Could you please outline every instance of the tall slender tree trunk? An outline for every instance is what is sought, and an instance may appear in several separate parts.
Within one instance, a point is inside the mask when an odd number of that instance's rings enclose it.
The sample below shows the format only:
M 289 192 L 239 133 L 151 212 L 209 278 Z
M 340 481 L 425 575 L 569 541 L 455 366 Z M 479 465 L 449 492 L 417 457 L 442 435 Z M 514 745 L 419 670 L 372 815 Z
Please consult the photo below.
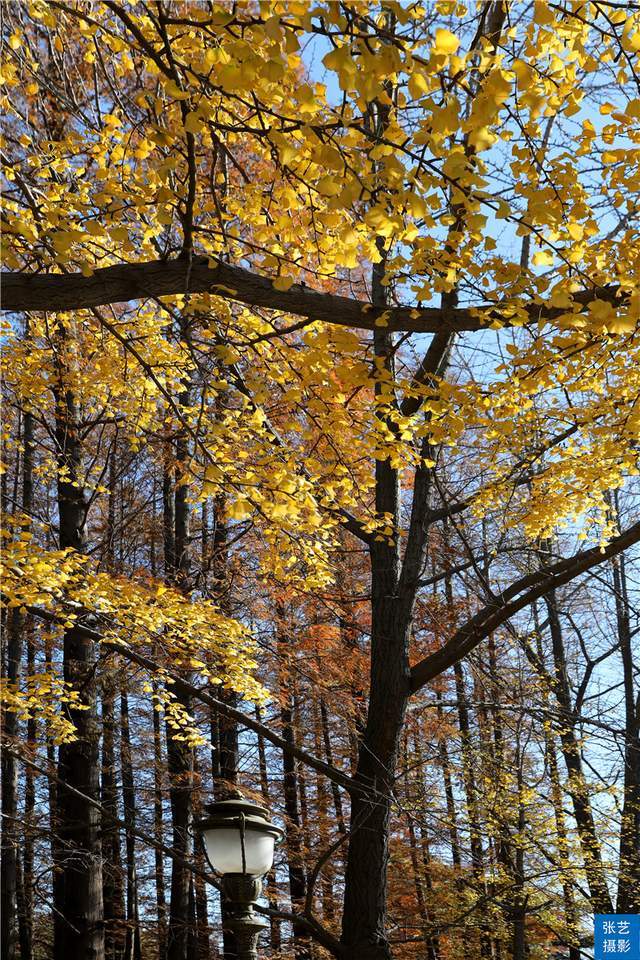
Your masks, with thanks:
M 117 681 L 112 671 L 107 671 L 102 680 L 102 765 L 101 804 L 109 816 L 104 818 L 101 832 L 103 859 L 103 888 L 105 935 L 105 952 L 107 960 L 123 960 L 125 953 L 125 913 L 122 869 L 120 828 L 116 821 L 119 817 L 119 793 L 117 784 L 115 734 L 115 693 Z M 107 570 L 112 573 L 115 569 L 115 525 L 117 490 L 116 465 L 117 434 L 109 455 L 107 522 L 105 533 L 105 548 L 103 558 Z
M 571 873 L 571 853 L 564 806 L 564 800 L 561 782 L 555 736 L 553 730 L 545 724 L 545 747 L 546 761 L 549 771 L 551 801 L 554 813 L 557 853 L 560 869 L 564 908 L 565 925 L 569 934 L 569 960 L 580 960 L 581 951 L 578 942 L 578 932 L 577 912 Z M 540 664 L 544 659 L 541 631 L 539 621 L 538 605 L 534 604 L 533 611 L 537 637 L 537 654 Z M 550 694 L 548 688 L 543 688 L 543 702 L 548 705 Z
M 460 733 L 463 780 L 469 829 L 469 838 L 472 870 L 478 898 L 484 901 L 486 897 L 486 886 L 479 803 L 474 770 L 472 733 L 463 667 L 459 661 L 453 665 L 457 705 L 458 721 Z M 491 958 L 492 952 L 489 925 L 485 915 L 485 908 L 482 909 L 479 925 L 480 947 L 480 957 Z M 447 606 L 449 610 L 451 623 L 455 622 L 455 616 L 451 578 L 449 575 L 445 579 L 445 594 Z
M 62 919 L 55 929 L 54 960 L 105 960 L 100 828 L 98 811 L 80 796 L 60 788 L 57 792 L 57 821 L 62 857 L 60 883 L 56 893 L 55 907 Z M 96 659 L 95 642 L 81 629 L 75 626 L 65 630 L 63 643 L 64 681 L 79 694 L 78 708 L 72 703 L 66 705 L 67 715 L 77 731 L 74 742 L 60 744 L 58 760 L 58 776 L 62 782 L 94 800 L 99 800 L 99 734 L 96 715 L 95 676 Z M 58 472 L 59 543 L 61 548 L 83 552 L 87 505 L 83 486 L 81 446 L 77 402 L 66 382 L 63 355 L 67 340 L 61 329 L 58 382 L 55 391 L 56 413 L 55 435 Z
M 164 845 L 163 777 L 164 761 L 162 750 L 162 737 L 160 717 L 160 713 L 153 709 L 153 720 L 154 766 L 153 774 L 154 778 L 153 808 L 154 812 L 154 837 L 157 843 L 155 850 L 155 865 L 154 874 L 156 898 L 157 938 L 157 960 L 166 960 L 167 917 L 164 866 L 164 857 L 159 845 Z M 154 696 L 154 704 L 158 691 L 158 685 L 155 678 L 152 682 L 152 689 Z
M 195 920 L 195 903 L 193 899 L 191 871 L 183 864 L 193 856 L 192 832 L 193 750 L 184 742 L 175 740 L 171 729 L 167 725 L 167 767 L 169 772 L 173 846 L 180 859 L 173 859 L 171 867 L 171 886 L 167 948 L 167 960 L 188 960 L 189 932 Z M 165 535 L 165 558 L 168 579 L 179 589 L 188 592 L 190 585 L 190 519 L 189 488 L 186 473 L 190 453 L 188 433 L 181 424 L 175 439 L 175 484 L 172 499 L 170 490 L 164 492 L 165 507 L 172 500 L 173 510 L 173 537 L 170 531 L 171 515 L 164 517 Z M 183 389 L 179 397 L 179 409 L 186 412 L 191 400 L 192 385 L 188 376 L 183 382 Z M 179 334 L 183 344 L 188 344 L 190 337 L 189 319 L 181 318 Z M 189 713 L 190 699 L 181 693 L 177 698 L 181 707 Z
M 18 773 L 16 758 L 4 749 L 1 756 L 2 806 L 2 835 L 0 865 L 0 945 L 3 960 L 15 960 L 20 946 L 21 960 L 29 960 L 31 945 L 33 858 L 33 842 L 31 834 L 31 824 L 34 802 L 32 771 L 26 767 L 24 874 L 20 862 L 18 821 Z M 27 616 L 14 609 L 9 614 L 6 641 L 6 652 L 3 668 L 7 683 L 20 686 L 24 640 L 26 635 L 28 651 L 28 670 L 33 668 L 33 645 Z M 24 514 L 29 517 L 32 511 L 33 473 L 33 416 L 27 411 L 22 414 L 22 441 L 23 445 L 21 506 Z M 2 721 L 2 733 L 10 745 L 18 737 L 18 714 L 3 710 Z M 27 739 L 30 746 L 35 741 L 35 720 L 28 720 Z M 16 485 L 19 480 L 19 468 L 16 464 Z M 19 909 L 19 894 L 22 902 Z
M 62 925 L 64 921 L 61 915 L 56 908 L 56 904 L 61 903 L 62 879 L 62 865 L 61 846 L 58 831 L 58 785 L 53 778 L 48 777 L 47 782 L 49 821 L 50 851 L 52 870 L 52 901 L 54 906 L 52 920 L 54 950 L 57 941 L 63 937 Z M 56 768 L 56 750 L 52 736 L 46 736 L 46 744 L 47 762 L 52 771 Z M 52 661 L 52 641 L 47 635 L 44 642 L 45 662 L 46 672 L 50 674 L 53 668 Z
M 209 960 L 210 952 L 209 922 L 206 883 L 202 876 L 195 874 L 193 880 L 195 907 L 195 941 L 193 950 L 194 960 Z M 194 817 L 202 817 L 202 793 L 201 788 L 202 780 L 197 753 L 194 755 L 194 780 L 198 787 L 193 794 Z M 204 842 L 202 836 L 196 836 L 194 856 L 196 864 L 200 870 L 205 870 L 209 867 L 206 862 L 204 850 Z
M 167 960 L 187 960 L 188 941 L 191 918 L 190 904 L 191 874 L 182 861 L 191 859 L 192 853 L 191 828 L 192 811 L 193 751 L 185 742 L 175 740 L 171 726 L 166 726 L 166 752 L 170 786 L 170 800 L 172 824 L 172 845 L 180 859 L 172 860 L 169 918 L 167 942 Z M 174 580 L 180 581 L 186 572 L 186 548 L 185 535 L 188 528 L 185 515 L 188 509 L 183 494 L 184 488 L 178 486 L 175 497 L 176 519 L 176 534 L 175 538 L 177 567 Z M 179 701 L 182 708 L 189 710 L 188 699 L 180 696 Z
M 101 834 L 104 866 L 103 875 L 104 918 L 105 924 L 105 952 L 107 960 L 123 960 L 125 947 L 125 917 L 121 857 L 120 827 L 113 821 L 119 818 L 115 752 L 114 722 L 115 680 L 111 673 L 107 673 L 102 682 L 102 765 L 101 802 L 105 812 L 114 820 L 104 817 Z
M 524 759 L 521 754 L 520 744 L 518 744 L 516 753 L 518 824 L 518 834 L 513 843 L 515 848 L 514 853 L 513 877 L 514 885 L 512 900 L 512 952 L 513 960 L 526 960 L 528 953 L 526 935 L 526 917 L 527 897 L 525 893 L 525 879 L 523 837 L 526 826 L 526 812 L 523 800 L 523 765 Z
M 258 745 L 258 752 L 261 792 L 265 806 L 269 809 L 271 805 L 271 800 L 265 743 L 263 735 L 258 733 L 257 737 Z M 267 877 L 266 884 L 266 891 L 269 907 L 273 911 L 278 911 L 278 902 L 275 881 L 275 870 L 273 866 Z M 277 954 L 281 948 L 281 931 L 280 922 L 277 917 L 270 915 L 269 919 L 270 925 L 270 942 L 272 951 Z M 259 723 L 263 722 L 260 707 L 256 704 L 255 711 L 256 718 Z
M 327 706 L 324 698 L 320 695 L 320 712 L 322 732 L 322 737 L 326 761 L 332 766 L 334 765 L 333 754 Z M 332 780 L 331 788 L 335 818 L 338 829 L 342 834 L 346 833 L 346 828 L 341 794 L 339 786 Z
M 23 930 L 21 934 L 21 960 L 33 960 L 34 859 L 34 845 L 35 783 L 34 771 L 28 765 L 25 769 L 25 801 L 24 812 L 25 830 L 23 860 L 24 904 Z M 32 624 L 27 621 L 26 628 L 27 670 L 28 675 L 33 675 L 35 671 L 35 655 Z M 30 756 L 34 757 L 37 747 L 37 721 L 34 715 L 27 720 L 27 744 Z
M 210 716 L 212 755 L 212 774 L 215 799 L 223 799 L 238 785 L 239 750 L 238 727 L 235 721 L 223 715 L 216 709 L 212 709 Z M 207 517 L 203 512 L 203 543 L 211 541 L 211 579 L 210 592 L 222 612 L 229 614 L 230 606 L 228 575 L 228 534 L 225 516 L 225 498 L 221 496 L 214 499 L 212 512 L 213 528 L 211 537 L 206 526 Z M 235 933 L 226 926 L 227 906 L 220 894 L 220 913 L 222 922 L 223 952 L 225 960 L 236 960 L 239 952 Z M 237 707 L 237 696 L 234 691 L 223 689 L 215 693 L 218 698 L 233 707 Z
M 2 837 L 0 865 L 1 895 L 0 899 L 1 915 L 1 938 L 2 960 L 17 960 L 19 953 L 18 894 L 19 844 L 18 817 L 18 773 L 16 759 L 8 750 L 3 750 L 1 760 L 2 782 Z M 12 609 L 9 616 L 6 643 L 6 681 L 19 686 L 22 667 L 22 648 L 24 617 L 17 609 Z M 18 730 L 17 713 L 3 710 L 2 726 L 4 739 L 13 749 L 16 745 Z
M 558 853 L 562 874 L 561 880 L 562 884 L 565 918 L 565 923 L 572 940 L 577 937 L 577 914 L 573 889 L 569 873 L 571 863 L 568 837 L 558 765 L 556 746 L 552 732 L 548 731 L 545 735 L 547 760 L 551 787 L 551 795 L 556 831 Z M 580 960 L 581 951 L 578 944 L 569 942 L 569 960 Z
M 447 826 L 453 867 L 456 874 L 460 874 L 461 864 L 460 842 L 457 821 L 457 813 L 455 803 L 450 759 L 445 736 L 441 736 L 438 740 L 438 751 L 439 761 L 442 772 L 444 790 L 447 813 Z M 441 702 L 442 698 L 441 693 L 437 690 L 437 707 L 438 719 L 441 727 L 444 723 L 444 715 Z
M 555 591 L 550 591 L 545 597 L 552 643 L 554 670 L 554 689 L 562 714 L 559 736 L 563 755 L 569 778 L 568 790 L 571 797 L 592 905 L 594 912 L 606 914 L 614 912 L 612 902 L 605 878 L 600 842 L 597 835 L 586 778 L 583 769 L 569 682 L 563 634 Z
M 618 636 L 623 668 L 625 713 L 624 790 L 620 829 L 617 909 L 619 913 L 640 913 L 640 684 L 636 692 L 636 676 L 637 666 L 634 661 L 625 555 L 623 553 L 612 560 L 614 592 Z M 617 490 L 612 499 L 616 517 L 620 516 Z
M 299 785 L 295 757 L 289 752 L 284 750 L 282 755 L 283 773 L 283 792 L 286 823 L 285 841 L 287 852 L 287 866 L 291 901 L 294 911 L 302 911 L 305 902 L 306 892 L 306 880 L 303 851 Z M 290 642 L 286 621 L 286 611 L 283 604 L 279 604 L 277 613 L 278 631 L 277 644 L 282 663 L 280 674 L 280 719 L 282 736 L 286 743 L 291 745 L 295 742 L 294 721 L 294 701 L 292 667 L 290 660 Z M 308 933 L 302 928 L 294 923 L 293 932 L 296 957 L 302 960 L 310 960 L 311 954 Z
M 315 778 L 316 818 L 320 850 L 324 850 L 329 846 L 330 840 L 328 825 L 330 821 L 328 808 L 329 804 L 328 794 L 324 778 L 316 773 Z M 333 888 L 333 879 L 334 871 L 332 863 L 328 862 L 323 867 L 320 878 L 323 918 L 331 924 L 335 921 L 335 904 Z M 312 696 L 313 716 L 314 747 L 316 756 L 322 756 L 323 749 L 319 705 L 319 697 Z
M 140 932 L 135 836 L 137 813 L 133 767 L 128 698 L 126 687 L 122 685 L 120 697 L 120 744 L 123 805 L 127 829 L 125 838 L 127 887 L 126 906 L 126 927 L 125 960 L 142 960 Z
M 2 794 L 2 832 L 0 850 L 0 927 L 2 960 L 17 960 L 19 949 L 17 886 L 19 835 L 17 820 L 18 812 L 18 772 L 16 758 L 6 750 L 2 750 L 0 762 Z M 3 680 L 17 688 L 20 684 L 22 670 L 23 618 L 18 609 L 11 609 L 6 622 L 6 643 L 2 666 Z M 13 748 L 18 735 L 18 713 L 2 709 L 2 732 L 7 743 Z M 18 479 L 19 467 L 16 463 L 16 484 Z
M 431 870 L 428 843 L 425 836 L 419 835 L 413 814 L 408 813 L 409 848 L 418 912 L 423 924 L 423 934 L 425 938 L 426 960 L 439 960 L 440 956 L 438 937 L 433 931 L 433 926 L 425 891 L 432 893 Z M 405 792 L 410 811 L 414 808 L 414 804 L 420 802 L 421 797 L 415 795 L 415 789 L 409 780 L 409 734 L 405 738 L 404 754 L 405 776 Z M 418 737 L 413 737 L 413 754 L 417 766 L 418 774 L 422 779 L 423 763 L 422 749 Z
M 461 663 L 455 663 L 454 668 L 455 686 L 456 690 L 462 753 L 463 780 L 467 810 L 472 871 L 478 898 L 484 901 L 486 894 L 486 884 L 484 866 L 484 856 L 477 789 L 473 765 L 471 729 L 463 669 Z M 489 926 L 485 913 L 485 908 L 482 906 L 479 924 L 480 930 L 480 957 L 489 958 L 492 954 Z

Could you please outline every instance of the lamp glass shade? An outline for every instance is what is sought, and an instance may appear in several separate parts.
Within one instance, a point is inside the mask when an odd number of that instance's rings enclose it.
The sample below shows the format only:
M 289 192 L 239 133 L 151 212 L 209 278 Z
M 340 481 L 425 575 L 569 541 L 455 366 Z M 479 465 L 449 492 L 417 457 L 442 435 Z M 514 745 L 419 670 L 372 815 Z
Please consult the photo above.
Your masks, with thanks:
M 246 865 L 244 871 L 240 827 L 225 827 L 219 826 L 204 830 L 204 838 L 209 860 L 213 868 L 222 874 L 231 873 L 239 874 L 244 872 L 256 876 L 264 875 L 270 870 L 273 863 L 275 838 L 271 833 L 250 829 L 246 830 L 244 836 Z

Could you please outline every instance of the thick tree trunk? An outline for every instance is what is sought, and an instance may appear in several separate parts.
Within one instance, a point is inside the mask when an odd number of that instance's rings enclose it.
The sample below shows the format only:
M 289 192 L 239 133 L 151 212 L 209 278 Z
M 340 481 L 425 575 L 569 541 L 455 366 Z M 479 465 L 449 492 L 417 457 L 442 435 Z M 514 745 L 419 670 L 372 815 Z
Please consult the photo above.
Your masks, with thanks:
M 30 766 L 26 766 L 24 774 L 25 778 L 24 836 L 23 868 L 24 905 L 20 918 L 20 932 L 21 960 L 33 960 L 33 911 L 34 889 L 34 834 L 35 790 L 34 773 Z M 34 424 L 34 417 L 28 410 L 23 413 L 23 436 L 22 509 L 27 516 L 31 516 L 33 509 Z M 31 677 L 35 672 L 35 654 L 32 618 L 26 617 L 24 623 L 27 665 L 27 674 Z M 31 757 L 36 752 L 37 722 L 34 715 L 27 720 L 27 744 Z M 25 334 L 29 335 L 28 324 Z
M 345 874 L 345 889 L 341 939 L 347 960 L 389 960 L 391 952 L 386 933 L 386 909 L 389 823 L 401 735 L 410 690 L 409 645 L 415 588 L 408 584 L 400 589 L 400 563 L 398 530 L 400 518 L 400 488 L 398 472 L 388 458 L 375 460 L 375 510 L 393 530 L 390 539 L 374 539 L 370 545 L 371 585 L 371 646 L 370 689 L 366 726 L 360 743 L 355 778 L 359 788 L 351 797 L 350 837 Z M 393 431 L 393 423 L 386 411 L 386 392 L 395 375 L 393 335 L 379 327 L 373 336 L 377 375 L 375 391 L 380 427 Z M 381 240 L 378 245 L 381 257 L 372 274 L 372 298 L 374 306 L 385 307 L 386 291 L 384 284 L 384 247 Z M 386 109 L 382 107 L 377 118 L 378 129 L 383 131 L 387 116 Z M 416 540 L 412 566 L 421 566 L 422 554 Z
M 346 871 L 342 939 L 347 960 L 387 960 L 392 956 L 385 932 L 389 825 L 391 801 L 394 792 L 400 733 L 404 721 L 409 687 L 408 658 L 409 624 L 401 620 L 395 595 L 397 586 L 396 567 L 390 552 L 373 550 L 372 570 L 373 609 L 371 690 L 367 723 L 358 758 L 356 780 L 361 789 L 352 796 L 350 838 Z

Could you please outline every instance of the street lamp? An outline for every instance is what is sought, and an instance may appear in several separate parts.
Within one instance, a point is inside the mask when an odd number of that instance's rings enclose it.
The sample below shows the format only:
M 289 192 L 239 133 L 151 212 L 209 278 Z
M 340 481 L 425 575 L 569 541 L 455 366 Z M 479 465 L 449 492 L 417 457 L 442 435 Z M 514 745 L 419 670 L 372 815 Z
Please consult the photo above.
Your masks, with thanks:
M 257 960 L 257 940 L 267 924 L 254 910 L 254 906 L 262 891 L 262 876 L 269 872 L 273 863 L 275 845 L 282 837 L 283 831 L 272 822 L 268 809 L 256 804 L 238 794 L 233 798 L 205 805 L 206 815 L 194 825 L 203 835 L 207 858 L 213 870 L 221 874 L 221 887 L 228 911 L 223 921 L 225 927 L 234 933 L 238 951 L 238 960 Z

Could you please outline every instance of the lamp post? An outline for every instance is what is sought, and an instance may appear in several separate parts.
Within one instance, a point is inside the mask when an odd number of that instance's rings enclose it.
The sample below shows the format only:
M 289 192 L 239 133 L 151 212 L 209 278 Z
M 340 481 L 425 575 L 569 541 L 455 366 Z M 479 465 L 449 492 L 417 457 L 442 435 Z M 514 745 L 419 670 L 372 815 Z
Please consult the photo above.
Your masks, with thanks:
M 203 835 L 206 854 L 210 865 L 214 871 L 221 874 L 221 887 L 228 911 L 223 921 L 226 928 L 234 933 L 238 951 L 237 960 L 258 960 L 257 947 L 259 936 L 268 924 L 254 911 L 254 906 L 262 891 L 262 877 L 272 868 L 275 846 L 284 832 L 272 822 L 268 809 L 252 802 L 237 794 L 233 798 L 205 805 L 206 815 L 194 825 Z

